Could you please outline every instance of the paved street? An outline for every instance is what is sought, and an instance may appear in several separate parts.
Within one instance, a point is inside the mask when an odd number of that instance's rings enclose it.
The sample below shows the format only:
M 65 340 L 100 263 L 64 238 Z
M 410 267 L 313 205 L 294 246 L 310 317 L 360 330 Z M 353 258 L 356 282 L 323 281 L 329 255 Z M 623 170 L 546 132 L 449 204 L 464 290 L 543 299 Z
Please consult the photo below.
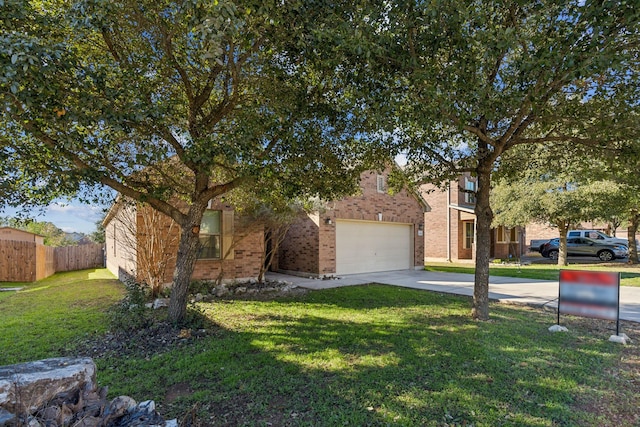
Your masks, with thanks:
M 269 273 L 267 278 L 290 282 L 309 289 L 322 289 L 371 283 L 376 283 L 455 294 L 471 296 L 473 292 L 474 277 L 470 274 L 434 272 L 419 270 L 403 270 L 398 271 L 348 275 L 342 276 L 338 279 L 326 280 L 313 279 L 274 273 Z M 491 276 L 489 290 L 491 299 L 507 302 L 530 304 L 542 306 L 557 307 L 558 291 L 559 285 L 557 281 L 550 281 L 521 278 Z M 621 287 L 620 296 L 620 319 L 640 322 L 640 287 Z

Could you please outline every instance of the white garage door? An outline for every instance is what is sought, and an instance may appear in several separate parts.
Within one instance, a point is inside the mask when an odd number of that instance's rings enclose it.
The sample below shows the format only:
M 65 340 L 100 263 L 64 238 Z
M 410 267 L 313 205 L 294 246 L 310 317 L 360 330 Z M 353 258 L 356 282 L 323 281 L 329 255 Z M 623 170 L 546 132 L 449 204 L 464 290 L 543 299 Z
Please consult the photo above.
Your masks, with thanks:
M 409 269 L 413 267 L 412 258 L 413 251 L 412 238 L 412 225 L 378 222 L 337 220 L 336 225 L 336 274 L 348 274 Z

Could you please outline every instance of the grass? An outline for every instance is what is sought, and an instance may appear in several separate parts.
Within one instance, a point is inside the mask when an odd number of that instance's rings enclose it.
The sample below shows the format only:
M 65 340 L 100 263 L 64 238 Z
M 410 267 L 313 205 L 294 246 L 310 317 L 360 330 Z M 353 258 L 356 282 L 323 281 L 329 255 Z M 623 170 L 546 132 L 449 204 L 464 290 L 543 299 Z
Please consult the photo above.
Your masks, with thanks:
M 496 276 L 517 277 L 546 280 L 558 281 L 560 268 L 557 264 L 539 263 L 533 263 L 528 265 L 506 264 L 490 264 L 490 275 Z M 621 286 L 627 286 L 640 287 L 640 265 L 631 265 L 620 263 L 613 263 L 603 264 L 579 262 L 570 262 L 569 266 L 563 268 L 586 270 L 621 272 Z M 475 268 L 473 264 L 437 263 L 428 263 L 424 270 L 434 271 L 474 274 Z
M 80 337 L 104 333 L 108 326 L 104 310 L 122 298 L 124 291 L 122 286 L 105 268 L 75 272 L 59 273 L 38 282 L 26 283 L 0 283 L 1 288 L 23 287 L 19 292 L 6 291 L 0 292 L 0 323 L 1 327 L 0 340 L 0 365 L 9 364 L 49 357 Z
M 371 285 L 325 290 L 272 301 L 222 300 L 198 305 L 207 333 L 185 340 L 183 344 L 148 357 L 125 354 L 97 359 L 99 385 L 108 385 L 112 397 L 123 394 L 138 400 L 154 399 L 165 417 L 179 417 L 193 407 L 202 425 L 371 426 L 630 426 L 640 401 L 640 386 L 630 367 L 640 359 L 637 344 L 622 346 L 608 342 L 609 325 L 589 319 L 566 318 L 570 333 L 553 334 L 546 331 L 555 319 L 554 314 L 523 307 L 491 304 L 491 322 L 472 322 L 468 298 L 380 285 Z M 71 340 L 64 328 L 79 336 L 101 332 L 79 318 L 104 315 L 104 311 L 121 292 L 121 288 L 111 280 L 69 276 L 54 280 L 69 284 L 56 286 L 37 284 L 0 302 L 0 321 L 16 321 L 27 307 L 32 307 L 31 322 L 62 305 L 70 318 L 78 318 L 71 328 L 68 323 L 52 322 L 46 335 L 27 336 L 30 324 L 24 321 L 0 332 L 2 347 L 0 365 L 14 360 L 58 356 L 59 343 Z M 39 348 L 39 352 L 6 354 L 6 347 Z M 59 338 L 57 345 L 41 344 L 49 333 Z M 70 291 L 82 302 L 74 303 Z M 101 287 L 101 292 L 92 292 L 95 285 Z

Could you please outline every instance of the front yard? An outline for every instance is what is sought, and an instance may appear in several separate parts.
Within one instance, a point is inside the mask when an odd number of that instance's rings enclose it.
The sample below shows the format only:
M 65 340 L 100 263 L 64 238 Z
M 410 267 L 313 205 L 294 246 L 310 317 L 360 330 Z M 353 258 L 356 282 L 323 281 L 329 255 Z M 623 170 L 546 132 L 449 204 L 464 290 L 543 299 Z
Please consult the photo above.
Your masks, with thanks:
M 124 288 L 102 269 L 57 275 L 0 298 L 0 365 L 63 355 L 90 355 L 98 362 L 98 384 L 109 386 L 110 397 L 125 394 L 139 401 L 154 398 L 164 416 L 183 420 L 183 425 L 364 426 L 634 426 L 640 423 L 637 409 L 640 405 L 640 326 L 624 322 L 623 329 L 634 341 L 626 347 L 608 342 L 612 325 L 589 319 L 567 318 L 568 334 L 547 333 L 555 314 L 522 307 L 492 304 L 492 321 L 481 323 L 470 320 L 470 301 L 463 297 L 376 285 L 350 287 L 306 293 L 283 298 L 225 299 L 196 305 L 190 328 L 157 330 L 154 326 L 142 331 L 105 335 L 110 316 L 105 311 L 124 295 Z

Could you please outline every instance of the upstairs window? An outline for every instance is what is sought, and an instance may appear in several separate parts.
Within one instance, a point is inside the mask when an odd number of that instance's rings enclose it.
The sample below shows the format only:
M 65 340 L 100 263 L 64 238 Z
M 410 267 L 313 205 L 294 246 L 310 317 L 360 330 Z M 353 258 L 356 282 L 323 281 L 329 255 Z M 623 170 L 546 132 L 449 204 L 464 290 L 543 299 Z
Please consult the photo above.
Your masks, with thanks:
M 385 177 L 382 175 L 377 175 L 377 191 L 381 193 L 382 193 L 386 192 Z
M 464 199 L 466 204 L 475 204 L 476 202 L 475 192 L 476 190 L 476 182 L 471 180 L 467 177 L 465 177 L 465 188 Z
M 213 210 L 206 210 L 203 216 L 201 225 L 199 238 L 200 242 L 200 249 L 198 255 L 199 259 L 221 259 L 221 211 Z

